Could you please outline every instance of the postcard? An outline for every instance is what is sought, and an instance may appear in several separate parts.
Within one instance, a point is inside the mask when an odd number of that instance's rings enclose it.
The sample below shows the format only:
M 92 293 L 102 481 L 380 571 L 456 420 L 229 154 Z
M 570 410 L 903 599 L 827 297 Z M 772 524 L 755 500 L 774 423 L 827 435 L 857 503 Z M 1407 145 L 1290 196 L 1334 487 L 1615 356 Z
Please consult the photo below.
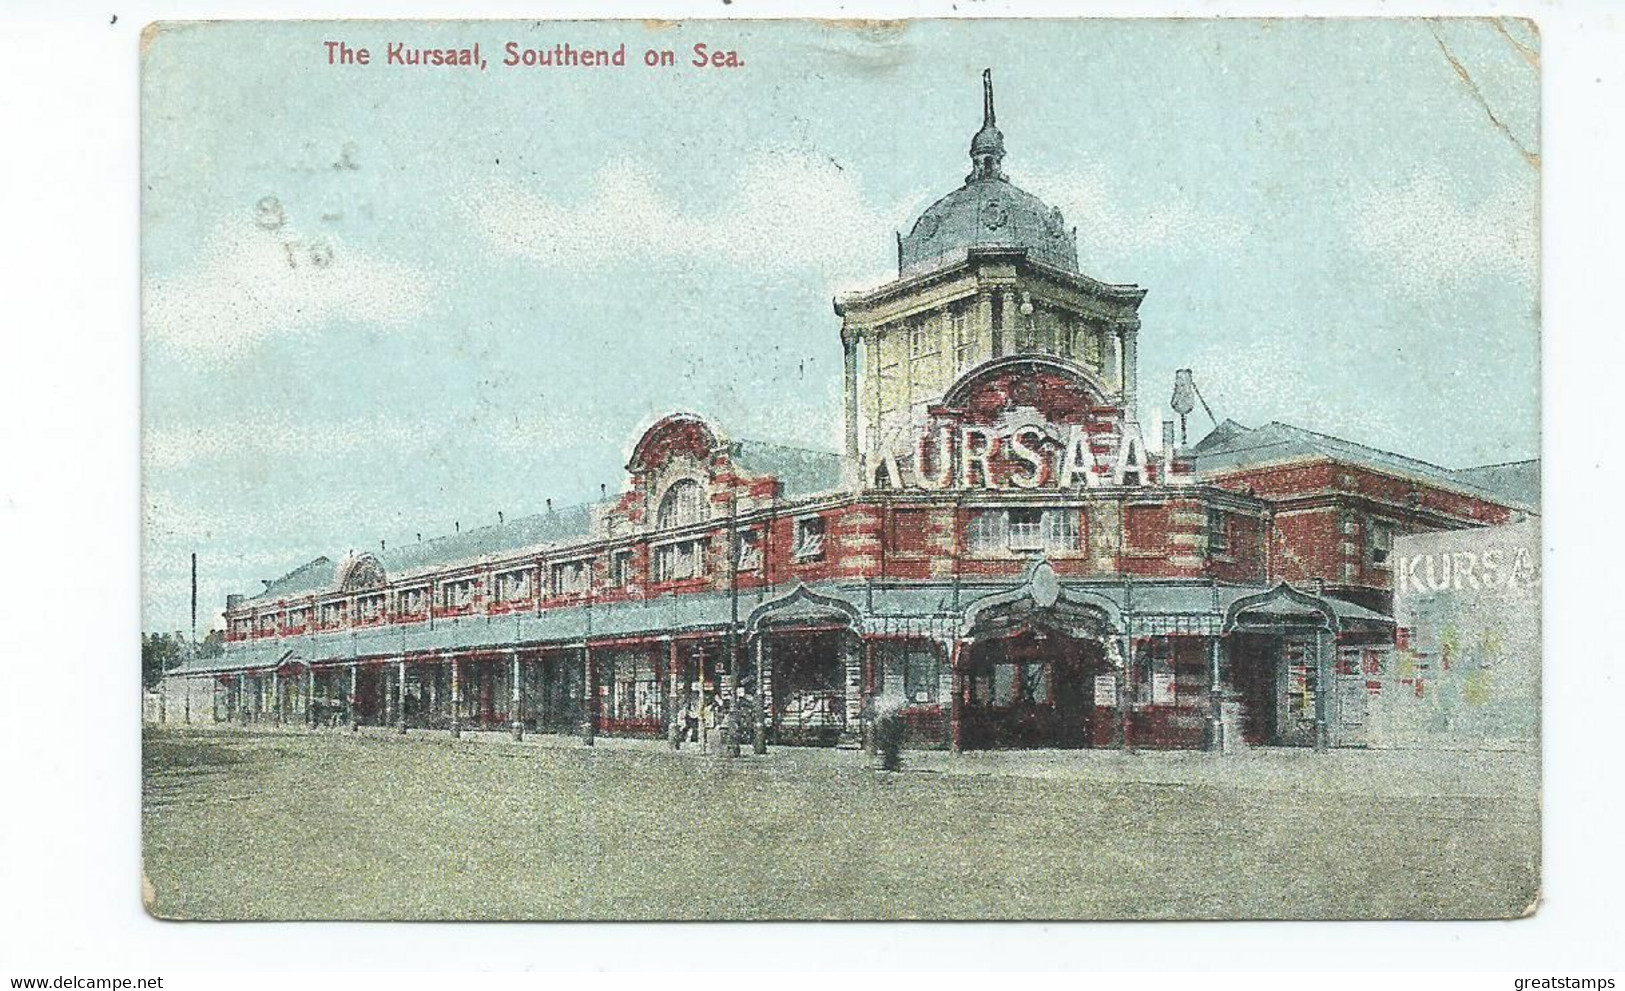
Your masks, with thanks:
M 142 34 L 143 901 L 155 917 L 188 920 L 1481 919 L 1527 916 L 1540 900 L 1539 31 L 1528 20 L 385 21 L 154 23 Z

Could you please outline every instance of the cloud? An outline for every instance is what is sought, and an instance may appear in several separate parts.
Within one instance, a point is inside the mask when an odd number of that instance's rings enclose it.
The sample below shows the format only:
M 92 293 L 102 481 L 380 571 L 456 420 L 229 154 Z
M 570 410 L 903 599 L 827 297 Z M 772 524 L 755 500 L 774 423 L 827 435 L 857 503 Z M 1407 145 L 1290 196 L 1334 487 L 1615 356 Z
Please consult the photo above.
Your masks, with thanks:
M 1188 197 L 1176 194 L 1153 202 L 1144 202 L 1139 194 L 1125 193 L 1104 171 L 1092 169 L 1069 169 L 1060 171 L 1033 173 L 1030 182 L 1022 180 L 1022 186 L 1062 211 L 1067 223 L 1078 230 L 1080 260 L 1087 271 L 1091 259 L 1132 257 L 1150 249 L 1200 250 L 1206 252 L 1238 243 L 1250 229 L 1239 217 L 1204 209 Z
M 1197 348 L 1188 358 L 1202 396 L 1220 421 L 1229 418 L 1254 429 L 1275 420 L 1398 451 L 1415 451 L 1415 418 L 1405 406 L 1388 403 L 1349 404 L 1325 383 L 1325 352 L 1311 340 L 1276 327 L 1260 326 L 1252 339 L 1241 343 L 1216 342 Z M 1211 426 L 1206 412 L 1199 404 L 1188 420 L 1193 440 L 1204 435 Z M 1168 392 L 1152 390 L 1158 404 L 1145 411 L 1148 423 L 1155 417 L 1154 410 L 1173 416 L 1168 407 Z
M 508 455 L 572 448 L 602 423 L 588 411 L 550 409 L 515 413 L 480 411 L 433 412 L 419 419 L 377 415 L 335 423 L 302 422 L 283 415 L 247 420 L 215 420 L 205 425 L 181 426 L 147 425 L 142 436 L 142 466 L 147 473 L 165 473 L 212 462 L 230 461 L 261 466 L 278 458 L 306 458 L 313 450 L 330 459 L 366 451 L 388 450 L 403 458 L 422 457 L 443 450 L 466 450 L 472 447 Z
M 586 198 L 569 203 L 510 182 L 490 182 L 462 199 L 463 210 L 477 230 L 498 250 L 548 268 L 573 269 L 664 259 L 720 258 L 745 270 L 769 274 L 807 268 L 831 278 L 848 279 L 883 271 L 890 234 L 904 219 L 870 209 L 854 175 L 828 159 L 799 152 L 765 151 L 747 158 L 735 182 L 736 196 L 709 209 L 694 209 L 671 194 L 656 170 L 632 158 L 608 162 L 592 177 Z
M 1531 174 L 1527 181 L 1508 181 L 1476 202 L 1468 202 L 1441 175 L 1421 172 L 1399 187 L 1372 191 L 1356 202 L 1347 219 L 1353 244 L 1410 291 L 1455 286 L 1483 277 L 1506 279 L 1533 289 L 1538 277 L 1539 239 L 1536 195 L 1538 186 Z
M 287 224 L 271 230 L 245 220 L 220 224 L 202 245 L 198 265 L 175 275 L 147 278 L 143 285 L 144 329 L 149 336 L 199 360 L 235 359 L 266 336 L 281 333 L 309 333 L 334 319 L 386 326 L 401 326 L 428 309 L 434 282 L 423 273 L 401 263 L 377 257 L 334 237 L 307 237 Z

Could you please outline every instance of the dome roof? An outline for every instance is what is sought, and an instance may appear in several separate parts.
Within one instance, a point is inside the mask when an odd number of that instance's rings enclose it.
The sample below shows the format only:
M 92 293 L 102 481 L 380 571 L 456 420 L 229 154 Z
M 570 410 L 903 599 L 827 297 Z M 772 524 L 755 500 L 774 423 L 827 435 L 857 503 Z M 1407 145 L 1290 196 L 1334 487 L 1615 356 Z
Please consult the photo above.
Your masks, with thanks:
M 1003 178 L 973 178 L 928 208 L 900 243 L 899 274 L 905 276 L 919 274 L 962 260 L 970 248 L 985 247 L 1024 249 L 1029 257 L 1075 273 L 1078 269 L 1075 234 L 1067 229 L 1060 211 L 1046 206 L 1043 202 Z
M 963 185 L 927 208 L 907 235 L 899 235 L 899 274 L 904 277 L 924 273 L 962 260 L 970 249 L 979 247 L 1021 249 L 1030 257 L 1068 271 L 1078 271 L 1075 231 L 1068 230 L 1061 212 L 1011 183 L 999 167 L 1004 155 L 1004 138 L 996 125 L 989 69 L 984 71 L 984 123 L 971 142 L 972 171 Z

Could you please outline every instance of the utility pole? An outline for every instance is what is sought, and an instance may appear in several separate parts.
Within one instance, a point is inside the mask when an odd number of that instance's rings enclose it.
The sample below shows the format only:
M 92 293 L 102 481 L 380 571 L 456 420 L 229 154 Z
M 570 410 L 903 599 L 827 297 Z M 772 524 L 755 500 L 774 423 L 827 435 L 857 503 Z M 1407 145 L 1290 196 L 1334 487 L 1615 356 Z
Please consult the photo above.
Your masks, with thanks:
M 730 616 L 724 639 L 724 650 L 727 667 L 725 680 L 726 690 L 726 706 L 722 735 L 725 757 L 736 758 L 741 754 L 738 722 L 740 714 L 738 695 L 739 684 L 736 629 L 738 625 L 739 600 L 738 569 L 737 487 L 733 486 L 730 491 L 728 528 L 727 533 L 730 604 Z
M 188 668 L 194 667 L 198 656 L 197 641 L 197 629 L 198 573 L 197 554 L 194 550 L 190 556 L 190 634 L 188 644 Z M 184 714 L 184 721 L 190 724 L 190 682 L 189 677 L 181 679 L 185 691 Z

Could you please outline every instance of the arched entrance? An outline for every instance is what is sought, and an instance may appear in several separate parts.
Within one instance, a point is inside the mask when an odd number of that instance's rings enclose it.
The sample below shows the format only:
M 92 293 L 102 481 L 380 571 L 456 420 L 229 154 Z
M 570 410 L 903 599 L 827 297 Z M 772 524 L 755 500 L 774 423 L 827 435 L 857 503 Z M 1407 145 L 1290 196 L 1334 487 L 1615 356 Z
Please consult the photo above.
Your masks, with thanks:
M 1097 707 L 1095 696 L 1096 679 L 1114 674 L 1103 643 L 1052 630 L 1039 623 L 1027 623 L 1003 635 L 979 640 L 962 656 L 964 694 L 960 719 L 960 745 L 964 750 L 1030 747 L 1084 748 L 1111 744 L 1115 696 Z
M 1121 626 L 1116 605 L 1101 595 L 1061 587 L 1047 561 L 1040 561 L 1029 572 L 1028 581 L 1018 588 L 973 602 L 965 613 L 958 666 L 959 701 L 958 744 L 963 750 L 1020 747 L 1085 748 L 1112 744 L 1116 719 L 1118 652 L 1112 648 Z
M 1224 627 L 1229 640 L 1230 677 L 1242 703 L 1242 737 L 1248 745 L 1325 746 L 1328 741 L 1328 701 L 1333 679 L 1330 664 L 1341 627 L 1337 613 L 1326 600 L 1282 583 L 1273 589 L 1236 600 L 1228 609 Z
M 861 623 L 857 610 L 847 601 L 799 586 L 788 595 L 762 604 L 752 611 L 747 623 L 751 660 L 746 663 L 742 686 L 747 694 L 761 693 L 768 740 L 781 744 L 827 746 L 856 745 L 862 692 Z

